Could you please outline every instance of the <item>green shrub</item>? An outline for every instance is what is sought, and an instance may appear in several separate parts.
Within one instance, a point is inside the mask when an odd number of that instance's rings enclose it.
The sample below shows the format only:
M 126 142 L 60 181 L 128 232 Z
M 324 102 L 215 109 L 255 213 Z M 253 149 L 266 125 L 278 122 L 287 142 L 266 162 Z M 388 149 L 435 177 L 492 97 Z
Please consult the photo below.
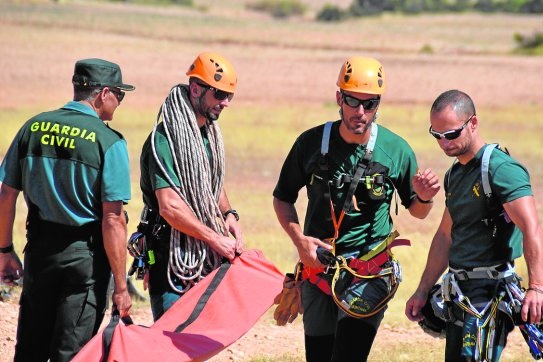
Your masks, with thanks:
M 347 17 L 347 13 L 341 9 L 337 6 L 329 3 L 326 3 L 323 7 L 318 13 L 316 17 L 317 21 L 323 21 L 328 22 L 339 21 Z
M 434 52 L 434 50 L 432 46 L 428 44 L 424 44 L 419 51 L 420 54 L 433 54 Z
M 138 4 L 149 5 L 174 5 L 189 6 L 189 7 L 193 6 L 193 0 L 106 0 L 109 2 L 121 2 Z M 63 0 L 54 0 L 58 2 Z
M 513 37 L 517 45 L 516 53 L 520 53 L 538 55 L 543 55 L 543 32 L 538 32 L 528 36 L 523 35 L 516 32 Z
M 265 12 L 270 14 L 276 18 L 285 18 L 296 15 L 303 15 L 307 9 L 306 5 L 297 0 L 261 0 L 256 2 L 247 4 L 246 7 L 252 10 Z

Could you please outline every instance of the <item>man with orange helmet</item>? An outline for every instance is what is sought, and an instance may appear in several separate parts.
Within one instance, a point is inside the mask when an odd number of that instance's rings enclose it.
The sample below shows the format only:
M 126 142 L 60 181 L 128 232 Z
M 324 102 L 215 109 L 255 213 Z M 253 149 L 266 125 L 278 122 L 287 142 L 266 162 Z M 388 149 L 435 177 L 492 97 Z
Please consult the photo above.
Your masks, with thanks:
M 130 241 L 145 249 L 145 257 L 150 270 L 147 276 L 153 315 L 155 321 L 188 289 L 220 265 L 223 260 L 231 260 L 243 250 L 243 240 L 238 213 L 231 207 L 224 187 L 225 161 L 222 137 L 217 121 L 224 108 L 229 106 L 233 98 L 237 82 L 236 71 L 230 62 L 220 54 L 206 52 L 198 55 L 186 73 L 189 77 L 189 84 L 180 84 L 173 87 L 161 107 L 154 129 L 144 144 L 140 160 L 141 172 L 140 186 L 142 190 L 144 205 L 141 222 Z
M 431 210 L 433 197 L 439 190 L 438 178 L 430 168 L 419 173 L 415 153 L 404 139 L 382 126 L 376 124 L 377 113 L 386 85 L 384 68 L 376 59 L 357 56 L 346 60 L 342 66 L 337 82 L 336 100 L 339 107 L 340 119 L 308 130 L 299 136 L 285 160 L 275 189 L 273 205 L 279 221 L 297 248 L 300 260 L 298 270 L 302 280 L 301 287 L 306 356 L 307 361 L 357 361 L 366 360 L 388 301 L 393 295 L 401 278 L 400 264 L 391 256 L 390 247 L 401 244 L 393 227 L 390 210 L 395 190 L 404 206 L 416 218 L 425 218 Z M 305 222 L 302 231 L 295 206 L 299 191 L 307 187 L 308 203 Z

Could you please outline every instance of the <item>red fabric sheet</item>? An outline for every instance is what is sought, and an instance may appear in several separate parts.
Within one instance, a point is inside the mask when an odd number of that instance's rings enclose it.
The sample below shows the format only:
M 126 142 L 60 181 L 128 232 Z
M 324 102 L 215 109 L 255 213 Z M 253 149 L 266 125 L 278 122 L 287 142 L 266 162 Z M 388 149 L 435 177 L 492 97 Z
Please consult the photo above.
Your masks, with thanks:
M 244 335 L 273 304 L 273 298 L 282 291 L 283 274 L 257 250 L 250 250 L 243 253 L 233 261 L 224 278 L 208 301 L 198 318 L 181 332 L 176 334 L 174 330 L 188 318 L 199 299 L 211 282 L 217 270 L 210 274 L 190 290 L 157 321 L 149 327 L 119 323 L 115 329 L 107 361 L 158 361 L 162 362 L 173 361 L 203 361 L 215 355 Z M 99 332 L 76 356 L 73 361 L 80 362 L 102 361 L 102 332 Z

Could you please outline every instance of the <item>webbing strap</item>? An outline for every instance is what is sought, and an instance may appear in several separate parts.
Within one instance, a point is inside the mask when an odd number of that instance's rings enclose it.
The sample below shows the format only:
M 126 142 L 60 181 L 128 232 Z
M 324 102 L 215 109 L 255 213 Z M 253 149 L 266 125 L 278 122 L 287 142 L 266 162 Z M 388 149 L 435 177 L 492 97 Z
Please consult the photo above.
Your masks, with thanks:
M 111 319 L 110 321 L 104 330 L 102 336 L 102 355 L 101 362 L 107 362 L 111 346 L 111 344 L 114 332 L 121 318 L 118 309 L 113 308 Z M 132 319 L 128 316 L 121 319 L 127 325 L 133 324 Z
M 378 129 L 377 125 L 373 122 L 371 126 L 370 134 L 370 138 L 367 145 L 367 149 L 368 151 L 373 152 L 375 145 L 377 137 Z
M 455 279 L 459 281 L 463 281 L 471 279 L 504 279 L 515 274 L 514 267 L 509 263 L 507 263 L 507 269 L 501 271 L 497 268 L 503 268 L 503 264 L 493 265 L 495 266 L 473 268 L 473 270 L 456 269 L 449 267 L 449 270 L 455 275 Z
M 353 203 L 352 199 L 359 182 L 366 170 L 369 160 L 365 157 L 369 154 L 371 160 L 371 152 L 367 150 L 363 158 L 359 161 L 358 166 L 349 186 L 348 192 L 347 192 L 343 206 L 343 212 L 349 212 L 351 207 Z
M 212 294 L 214 293 L 220 283 L 223 279 L 231 265 L 231 264 L 227 262 L 222 264 L 213 278 L 210 284 L 200 298 L 197 303 L 193 311 L 186 321 L 178 326 L 175 330 L 176 334 L 182 331 L 198 318 L 199 314 L 200 315 Z
M 487 197 L 491 197 L 492 191 L 490 186 L 489 177 L 489 168 L 490 156 L 494 148 L 498 146 L 498 144 L 488 144 L 484 150 L 481 162 L 481 172 L 483 191 Z
M 329 200 L 332 219 L 334 227 L 334 236 L 332 239 L 332 252 L 335 253 L 335 241 L 338 236 L 340 227 L 346 211 L 350 208 L 352 201 L 351 200 L 357 185 L 362 175 L 362 172 L 357 178 L 357 175 L 362 167 L 359 167 L 363 164 L 359 161 L 359 166 L 351 182 L 347 196 L 344 203 L 343 209 L 340 213 L 339 217 L 336 216 L 332 200 L 330 197 L 329 184 L 327 181 L 327 190 L 324 196 Z M 365 169 L 371 160 L 372 155 L 376 142 L 378 131 L 378 126 L 372 121 L 370 132 L 370 136 L 366 148 L 366 152 L 362 160 Z M 321 145 L 321 152 L 324 158 L 328 152 L 329 148 L 329 142 L 332 126 L 334 122 L 330 121 L 324 125 L 323 135 Z
M 378 131 L 378 127 L 373 123 L 371 123 L 370 138 L 366 146 L 366 151 L 363 157 L 358 163 L 357 169 L 352 179 L 344 202 L 343 210 L 348 213 L 352 205 L 352 201 L 354 193 L 357 187 L 360 180 L 364 174 L 372 158 L 373 151 L 375 144 L 377 136 Z
M 367 253 L 358 259 L 366 261 L 373 258 L 377 255 L 384 251 L 389 249 L 397 245 L 411 245 L 408 239 L 407 244 L 402 242 L 405 239 L 395 239 L 400 235 L 398 231 L 394 230 L 380 243 Z
M 331 132 L 332 127 L 334 122 L 332 121 L 327 121 L 324 126 L 323 135 L 321 143 L 321 154 L 326 155 L 329 150 L 329 143 Z M 371 125 L 370 134 L 370 138 L 367 144 L 366 148 L 367 152 L 373 152 L 375 145 L 377 137 L 378 131 L 378 126 L 373 122 Z
M 332 126 L 334 122 L 333 121 L 329 121 L 325 124 L 324 128 L 321 146 L 321 154 L 325 155 L 328 153 L 329 147 L 329 142 L 331 131 Z

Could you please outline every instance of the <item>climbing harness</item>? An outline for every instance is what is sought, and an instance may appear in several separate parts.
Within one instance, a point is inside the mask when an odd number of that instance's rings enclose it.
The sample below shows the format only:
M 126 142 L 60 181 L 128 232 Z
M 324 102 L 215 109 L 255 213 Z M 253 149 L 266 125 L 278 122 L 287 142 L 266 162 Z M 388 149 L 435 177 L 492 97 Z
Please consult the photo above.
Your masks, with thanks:
M 299 263 L 297 269 L 301 271 L 302 280 L 309 280 L 325 293 L 332 296 L 336 304 L 347 314 L 356 318 L 364 318 L 369 317 L 381 311 L 395 294 L 401 280 L 401 267 L 390 251 L 392 247 L 399 245 L 411 245 L 408 240 L 395 238 L 400 234 L 393 231 L 368 253 L 357 258 L 340 256 L 335 256 L 335 241 L 339 235 L 339 230 L 344 217 L 353 208 L 359 211 L 355 196 L 355 191 L 360 183 L 365 186 L 376 199 L 382 199 L 386 197 L 384 190 L 386 170 L 382 173 L 372 171 L 368 172 L 374 165 L 371 161 L 379 127 L 372 123 L 370 131 L 370 137 L 363 157 L 359 161 L 353 176 L 343 174 L 329 181 L 327 156 L 329 148 L 330 135 L 333 122 L 327 122 L 324 127 L 321 148 L 321 158 L 318 165 L 320 175 L 313 174 L 324 186 L 324 199 L 329 202 L 331 219 L 334 229 L 334 236 L 325 240 L 333 246 L 331 251 L 321 248 L 317 248 L 317 257 L 326 268 L 312 268 L 306 267 Z M 349 185 L 339 216 L 335 213 L 334 205 L 330 197 L 330 186 L 341 188 L 348 183 Z M 383 281 L 386 285 L 386 296 L 382 297 Z M 331 282 L 325 276 L 332 275 Z
M 381 311 L 395 294 L 402 278 L 401 267 L 390 251 L 390 248 L 397 245 L 410 245 L 408 240 L 403 243 L 399 243 L 394 246 L 394 241 L 404 240 L 402 239 L 393 239 L 399 234 L 395 231 L 385 239 L 386 249 L 372 258 L 365 260 L 371 252 L 367 254 L 362 258 L 355 259 L 355 258 L 348 259 L 342 256 L 336 256 L 334 262 L 327 267 L 335 270 L 333 275 L 330 289 L 333 298 L 336 303 L 344 312 L 352 317 L 359 318 L 365 318 L 370 317 Z M 372 284 L 376 282 L 378 278 L 382 278 L 386 284 L 387 295 L 384 297 L 372 295 Z M 379 288 L 378 284 L 374 284 L 375 288 Z
M 503 324 L 505 319 L 509 318 L 510 324 L 518 326 L 525 340 L 534 359 L 541 359 L 543 355 L 543 333 L 540 326 L 521 321 L 520 314 L 525 293 L 520 286 L 521 279 L 516 274 L 512 265 L 508 264 L 476 268 L 468 270 L 450 268 L 450 272 L 443 276 L 442 283 L 435 285 L 430 293 L 428 301 L 422 311 L 425 319 L 418 323 L 425 332 L 435 337 L 445 337 L 446 322 L 451 323 L 464 328 L 463 350 L 465 355 L 473 357 L 475 361 L 491 361 L 498 357 L 496 349 L 499 343 L 496 339 L 499 332 L 496 328 L 506 328 Z M 478 279 L 496 280 L 496 295 L 485 303 L 472 303 L 468 297 L 462 292 L 458 282 Z M 463 318 L 459 318 L 457 313 L 453 313 L 453 306 L 457 306 L 463 313 Z M 502 324 L 498 324 L 499 317 L 502 316 Z M 473 331 L 473 333 L 466 333 L 466 331 Z
M 530 349 L 532 356 L 536 359 L 542 358 L 543 346 L 543 335 L 536 325 L 522 322 L 520 318 L 520 312 L 524 298 L 524 292 L 520 285 L 521 278 L 516 274 L 512 265 L 508 263 L 486 267 L 478 267 L 469 270 L 450 268 L 448 273 L 443 276 L 442 283 L 435 285 L 429 294 L 428 301 L 421 311 L 425 319 L 419 323 L 424 331 L 434 336 L 445 336 L 446 323 L 452 323 L 463 328 L 462 354 L 477 361 L 491 361 L 499 357 L 501 347 L 497 336 L 502 331 L 498 328 L 508 328 L 505 323 L 509 317 L 510 326 L 518 325 Z M 490 144 L 485 147 L 481 160 L 481 183 L 488 204 L 489 216 L 481 220 L 487 226 L 493 228 L 493 238 L 497 235 L 500 222 L 511 222 L 504 210 L 502 205 L 493 198 L 489 178 L 489 169 L 490 157 L 494 149 L 498 148 L 498 144 Z M 482 303 L 473 303 L 462 291 L 459 283 L 477 280 L 495 281 L 495 295 Z M 460 312 L 455 313 L 452 309 L 456 307 Z

